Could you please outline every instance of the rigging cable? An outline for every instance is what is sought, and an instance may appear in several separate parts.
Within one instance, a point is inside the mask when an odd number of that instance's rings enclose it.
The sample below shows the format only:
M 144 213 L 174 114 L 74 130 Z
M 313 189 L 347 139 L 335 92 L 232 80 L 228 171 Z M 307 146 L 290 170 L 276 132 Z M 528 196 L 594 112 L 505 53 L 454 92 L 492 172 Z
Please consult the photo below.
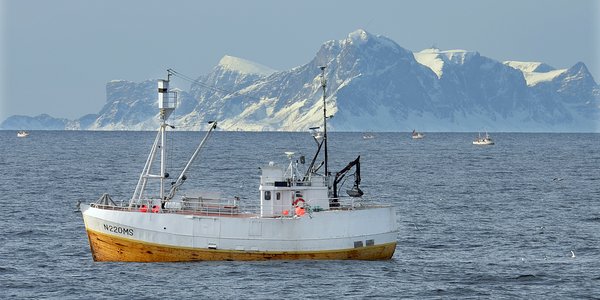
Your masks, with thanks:
M 356 176 L 356 172 L 352 173 L 354 174 L 350 174 L 346 176 L 344 176 L 344 177 L 340 184 L 339 185 L 338 190 L 342 190 L 343 187 L 346 181 L 349 177 L 353 177 L 355 180 Z
M 173 148 L 174 143 L 174 139 L 172 137 L 171 139 L 167 139 L 168 149 L 167 147 L 168 152 L 167 159 L 167 170 L 174 170 L 173 164 L 174 146 Z M 169 133 L 171 134 L 175 133 L 173 132 Z
M 172 69 L 166 70 L 171 74 L 181 79 L 208 89 L 218 92 L 223 93 L 227 95 L 244 97 L 260 101 L 262 98 L 246 94 L 242 94 L 238 91 L 234 92 L 229 90 L 217 87 L 192 78 L 179 72 Z M 249 86 L 253 84 L 259 80 L 254 81 Z

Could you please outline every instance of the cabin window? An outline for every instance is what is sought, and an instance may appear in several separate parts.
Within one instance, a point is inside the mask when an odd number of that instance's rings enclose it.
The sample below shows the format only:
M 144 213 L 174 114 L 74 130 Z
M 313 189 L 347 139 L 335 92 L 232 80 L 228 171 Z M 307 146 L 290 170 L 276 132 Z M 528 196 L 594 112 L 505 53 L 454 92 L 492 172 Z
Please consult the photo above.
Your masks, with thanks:
M 271 200 L 271 191 L 265 191 L 264 194 L 264 199 L 267 200 Z
M 281 200 L 281 194 L 282 193 L 278 192 L 276 194 L 276 200 Z

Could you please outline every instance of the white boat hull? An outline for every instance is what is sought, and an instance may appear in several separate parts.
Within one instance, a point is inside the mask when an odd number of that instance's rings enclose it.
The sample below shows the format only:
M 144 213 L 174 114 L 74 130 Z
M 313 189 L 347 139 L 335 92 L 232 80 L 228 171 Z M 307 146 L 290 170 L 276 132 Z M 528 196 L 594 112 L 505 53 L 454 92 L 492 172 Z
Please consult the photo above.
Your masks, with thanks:
M 227 215 L 211 215 L 167 213 L 145 213 L 136 211 L 104 209 L 86 206 L 82 210 L 93 256 L 95 261 L 131 261 L 144 262 L 212 260 L 321 259 L 389 259 L 394 254 L 398 234 L 394 208 L 387 206 L 365 209 L 320 211 L 298 218 L 262 218 L 249 214 Z
M 424 134 L 417 132 L 415 132 L 411 135 L 412 139 L 420 139 L 424 138 Z

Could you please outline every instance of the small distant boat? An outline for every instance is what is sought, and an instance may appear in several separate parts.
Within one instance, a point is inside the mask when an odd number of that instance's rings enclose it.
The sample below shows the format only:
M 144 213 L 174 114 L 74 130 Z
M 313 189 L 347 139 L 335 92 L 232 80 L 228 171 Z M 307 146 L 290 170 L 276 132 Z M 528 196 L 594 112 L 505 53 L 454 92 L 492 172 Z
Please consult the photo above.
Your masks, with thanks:
M 17 133 L 17 137 L 25 137 L 29 136 L 29 132 L 25 131 L 18 131 Z
M 481 134 L 478 134 L 478 136 L 472 143 L 475 145 L 494 145 L 494 142 L 487 132 L 486 132 L 484 137 L 481 137 Z
M 413 130 L 411 135 L 412 139 L 420 139 L 424 138 L 424 134 L 420 132 L 418 132 L 415 130 Z
M 372 139 L 376 137 L 371 133 L 364 133 L 363 135 L 363 139 Z

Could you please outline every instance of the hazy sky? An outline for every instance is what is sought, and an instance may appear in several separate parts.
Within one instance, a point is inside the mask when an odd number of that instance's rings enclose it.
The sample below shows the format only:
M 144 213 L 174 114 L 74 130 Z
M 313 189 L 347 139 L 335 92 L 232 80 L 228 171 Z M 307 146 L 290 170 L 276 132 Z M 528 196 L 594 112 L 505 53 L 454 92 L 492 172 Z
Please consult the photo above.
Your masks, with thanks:
M 480 0 L 400 1 L 309 0 L 287 1 L 276 0 L 262 1 L 238 0 L 201 1 L 107 0 L 100 1 L 72 0 L 0 0 L 0 122 L 14 114 L 34 116 L 45 112 L 55 117 L 75 119 L 89 113 L 97 113 L 105 102 L 105 83 L 114 79 L 137 81 L 164 77 L 168 67 L 194 78 L 211 70 L 223 55 L 232 55 L 254 61 L 278 70 L 284 70 L 307 63 L 326 40 L 343 39 L 352 31 L 361 28 L 371 33 L 387 36 L 408 50 L 419 51 L 434 45 L 443 50 L 462 49 L 479 51 L 482 55 L 498 60 L 543 61 L 557 68 L 567 68 L 580 61 L 586 64 L 596 80 L 600 81 L 600 1 L 548 0 L 518 0 L 484 1 Z M 182 81 L 177 87 L 188 89 L 190 85 Z

